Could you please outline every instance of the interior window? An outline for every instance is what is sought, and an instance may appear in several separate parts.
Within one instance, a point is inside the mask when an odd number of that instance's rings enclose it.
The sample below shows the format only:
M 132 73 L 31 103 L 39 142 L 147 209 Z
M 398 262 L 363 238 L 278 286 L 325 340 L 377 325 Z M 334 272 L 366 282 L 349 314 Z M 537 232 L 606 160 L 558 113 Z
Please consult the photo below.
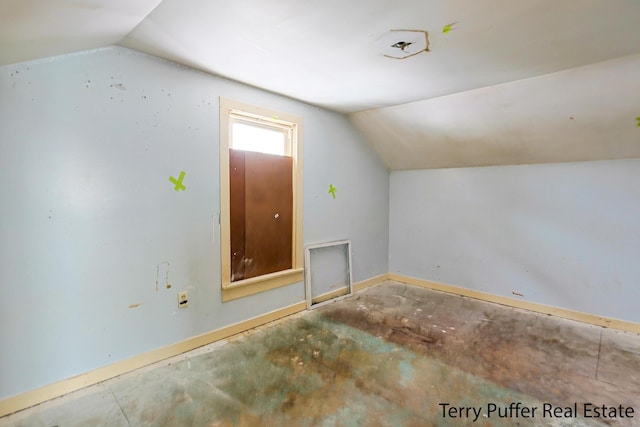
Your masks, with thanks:
M 301 157 L 301 119 L 221 99 L 221 200 L 222 278 L 223 300 L 228 300 L 301 281 L 303 277 L 302 264 L 301 183 L 302 172 Z
M 258 152 L 283 156 L 287 154 L 288 136 L 284 129 L 262 126 L 254 123 L 241 121 L 243 119 L 236 119 L 232 121 L 231 138 L 231 148 L 239 150 Z

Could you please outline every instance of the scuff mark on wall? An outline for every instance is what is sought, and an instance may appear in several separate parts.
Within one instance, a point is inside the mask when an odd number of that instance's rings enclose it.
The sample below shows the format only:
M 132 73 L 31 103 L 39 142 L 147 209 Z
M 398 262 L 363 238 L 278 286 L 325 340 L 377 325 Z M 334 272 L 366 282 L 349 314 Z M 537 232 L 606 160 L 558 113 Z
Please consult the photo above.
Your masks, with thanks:
M 127 307 L 129 308 L 137 308 L 144 304 L 145 303 L 135 303 L 137 304 L 132 304 Z
M 164 277 L 164 282 L 166 289 L 170 289 L 171 285 L 169 282 L 169 271 L 170 263 L 167 261 L 157 264 L 157 275 L 155 285 L 157 293 L 159 289 L 159 285 L 162 281 L 161 277 Z

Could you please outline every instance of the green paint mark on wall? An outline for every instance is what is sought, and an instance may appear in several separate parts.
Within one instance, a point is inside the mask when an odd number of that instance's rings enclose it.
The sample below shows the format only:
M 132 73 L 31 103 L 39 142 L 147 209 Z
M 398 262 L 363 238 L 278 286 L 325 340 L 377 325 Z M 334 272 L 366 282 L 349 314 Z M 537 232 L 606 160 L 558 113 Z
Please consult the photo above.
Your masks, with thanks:
M 442 33 L 447 34 L 451 31 L 454 24 L 455 23 L 451 23 L 444 26 L 442 30 Z
M 336 187 L 334 187 L 331 183 L 329 187 L 328 193 L 332 195 L 333 199 L 337 198 L 336 197 L 335 192 L 337 191 Z
M 170 181 L 175 184 L 175 191 L 186 190 L 186 188 L 182 183 L 183 179 L 186 174 L 183 170 L 181 172 L 178 179 L 174 178 L 173 176 L 169 177 L 169 181 Z
M 640 127 L 640 117 L 636 117 L 637 122 L 637 126 Z

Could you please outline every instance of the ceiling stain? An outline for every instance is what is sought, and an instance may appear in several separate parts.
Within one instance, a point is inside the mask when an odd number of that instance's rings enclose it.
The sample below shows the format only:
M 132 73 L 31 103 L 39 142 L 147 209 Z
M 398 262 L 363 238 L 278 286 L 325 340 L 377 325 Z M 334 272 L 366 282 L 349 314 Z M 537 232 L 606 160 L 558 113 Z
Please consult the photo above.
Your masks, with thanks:
M 410 42 L 400 41 L 396 43 L 390 46 L 394 48 L 399 48 L 403 51 L 409 46 L 413 43 Z
M 395 59 L 406 59 L 417 55 L 424 52 L 430 52 L 430 44 L 429 39 L 428 32 L 424 30 L 410 30 L 395 29 L 389 31 L 392 32 L 415 33 L 424 33 L 424 48 L 413 52 L 406 50 L 411 46 L 417 47 L 415 46 L 419 44 L 416 42 L 412 42 L 404 40 L 398 41 L 390 46 L 390 47 L 398 49 L 407 55 L 401 56 L 396 56 L 384 54 L 385 57 Z

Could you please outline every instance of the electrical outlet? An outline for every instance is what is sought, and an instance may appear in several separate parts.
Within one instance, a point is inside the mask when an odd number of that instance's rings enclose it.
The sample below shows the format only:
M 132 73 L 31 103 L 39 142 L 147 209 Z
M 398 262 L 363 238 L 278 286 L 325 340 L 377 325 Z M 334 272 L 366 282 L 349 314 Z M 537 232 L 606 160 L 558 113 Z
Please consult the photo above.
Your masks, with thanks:
M 178 304 L 179 308 L 184 308 L 188 307 L 189 301 L 188 296 L 188 292 L 186 291 L 181 291 L 183 292 L 178 292 Z

